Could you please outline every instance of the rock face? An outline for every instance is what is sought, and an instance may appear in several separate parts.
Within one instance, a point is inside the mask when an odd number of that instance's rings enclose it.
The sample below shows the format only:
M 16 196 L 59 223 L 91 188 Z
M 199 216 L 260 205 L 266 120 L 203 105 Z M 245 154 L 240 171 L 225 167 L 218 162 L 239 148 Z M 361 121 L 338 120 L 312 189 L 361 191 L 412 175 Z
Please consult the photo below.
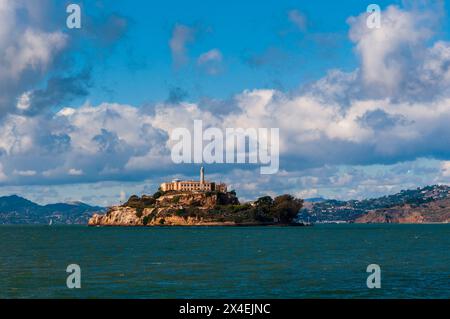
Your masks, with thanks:
M 182 226 L 209 225 L 215 225 L 224 224 L 223 222 L 219 222 L 200 216 L 186 216 L 178 215 L 177 212 L 169 208 L 146 208 L 141 211 L 142 215 L 139 213 L 139 209 L 128 207 L 114 206 L 104 215 L 96 214 L 90 219 L 88 224 L 91 226 L 162 226 L 171 226 L 178 225 Z M 234 223 L 228 222 L 227 224 L 232 224 Z
M 212 209 L 221 205 L 239 205 L 239 202 L 234 193 L 222 193 L 216 192 L 212 193 L 198 192 L 168 192 L 163 195 L 155 199 L 149 196 L 143 196 L 141 199 L 136 196 L 132 196 L 127 203 L 121 206 L 114 206 L 109 209 L 106 214 L 94 214 L 87 224 L 93 226 L 166 226 L 181 225 L 185 226 L 204 225 L 231 225 L 236 224 L 232 221 L 220 220 L 210 212 Z

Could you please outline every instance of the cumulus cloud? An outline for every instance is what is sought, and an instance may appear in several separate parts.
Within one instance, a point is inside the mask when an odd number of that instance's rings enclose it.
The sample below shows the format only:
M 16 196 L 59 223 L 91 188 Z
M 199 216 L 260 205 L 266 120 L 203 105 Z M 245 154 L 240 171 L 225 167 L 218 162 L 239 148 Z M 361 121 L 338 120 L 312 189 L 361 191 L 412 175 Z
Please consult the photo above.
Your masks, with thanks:
M 432 37 L 439 21 L 440 13 L 432 10 L 403 10 L 396 6 L 389 6 L 381 15 L 381 28 L 367 28 L 366 23 L 366 14 L 347 19 L 350 26 L 349 38 L 355 43 L 355 50 L 361 60 L 360 75 L 365 95 L 369 97 L 388 97 L 394 99 L 409 99 L 413 100 L 429 98 L 435 95 L 443 86 L 437 85 L 439 80 L 444 80 L 448 67 L 446 63 L 448 59 L 446 52 L 449 43 L 437 42 L 433 47 L 426 47 L 427 43 Z
M 66 36 L 60 32 L 47 33 L 35 31 L 31 29 L 26 29 L 22 36 L 16 39 L 16 43 L 5 48 L 4 49 L 4 62 L 8 67 L 6 70 L 5 75 L 10 77 L 14 80 L 18 78 L 24 71 L 28 69 L 41 72 L 46 70 L 54 55 L 66 45 Z
M 71 100 L 77 98 L 81 98 L 87 96 L 91 85 L 91 73 L 90 69 L 87 69 L 72 75 L 66 76 L 56 76 L 49 79 L 46 84 L 45 88 L 36 89 L 26 92 L 19 97 L 17 108 L 27 114 L 36 114 L 55 107 L 58 107 Z
M 127 178 L 139 171 L 150 173 L 165 167 L 169 172 L 179 170 L 170 161 L 170 142 L 168 138 L 174 128 L 181 127 L 192 129 L 194 119 L 202 119 L 205 126 L 225 127 L 280 127 L 281 169 L 293 171 L 328 165 L 363 165 L 398 162 L 436 154 L 450 156 L 447 145 L 444 140 L 449 134 L 446 122 L 450 117 L 450 104 L 448 100 L 428 105 L 418 104 L 395 104 L 382 100 L 356 101 L 344 110 L 337 105 L 323 104 L 320 100 L 310 96 L 291 97 L 275 90 L 252 90 L 236 96 L 238 111 L 226 114 L 216 114 L 203 110 L 196 104 L 184 102 L 178 105 L 157 104 L 154 113 L 146 114 L 136 107 L 113 104 L 103 104 L 95 107 L 86 105 L 78 109 L 64 108 L 51 119 L 42 117 L 10 116 L 2 123 L 0 147 L 5 151 L 7 162 L 4 171 L 31 170 L 44 173 L 33 176 L 36 180 L 46 178 L 51 181 L 64 180 L 68 172 L 75 167 L 84 171 L 84 180 L 100 180 L 104 178 Z M 331 181 L 340 185 L 348 180 L 348 175 Z M 82 174 L 69 174 L 78 177 Z
M 88 14 L 83 14 L 83 28 L 74 32 L 68 32 L 65 25 L 65 20 L 57 17 L 65 18 L 65 2 L 48 1 L 0 0 L 0 72 L 0 118 L 9 113 L 19 113 L 36 114 L 61 105 L 77 98 L 86 96 L 90 87 L 91 65 L 95 65 L 99 55 L 104 62 L 103 52 L 108 52 L 119 39 L 123 37 L 128 27 L 128 19 L 111 13 L 103 9 L 101 14 L 95 15 L 91 9 Z M 97 57 L 87 51 L 95 45 Z M 79 54 L 75 59 L 74 54 Z M 102 6 L 99 0 L 98 5 Z
M 61 182 L 78 180 L 91 181 L 113 178 L 121 179 L 125 176 L 130 176 L 127 171 L 135 172 L 157 167 L 163 163 L 162 158 L 169 154 L 165 148 L 168 135 L 152 126 L 152 116 L 141 112 L 138 108 L 125 105 L 111 104 L 103 104 L 96 106 L 85 105 L 77 109 L 65 108 L 53 115 L 26 116 L 22 115 L 8 115 L 2 121 L 0 127 L 0 148 L 4 153 L 1 158 L 3 174 L 9 178 L 12 184 L 21 182 L 34 183 Z M 139 159 L 145 163 L 138 166 Z M 23 174 L 32 171 L 36 174 Z
M 450 151 L 445 140 L 450 134 L 446 124 L 450 118 L 450 96 L 448 90 L 448 52 L 450 44 L 442 41 L 430 42 L 433 28 L 439 14 L 431 11 L 424 12 L 403 10 L 395 6 L 389 6 L 382 14 L 382 28 L 369 30 L 366 25 L 366 14 L 349 19 L 351 40 L 356 44 L 355 50 L 361 58 L 361 67 L 351 72 L 332 70 L 323 78 L 295 94 L 290 94 L 276 90 L 247 90 L 235 97 L 237 109 L 222 116 L 206 112 L 199 114 L 197 105 L 191 105 L 182 110 L 167 108 L 162 112 L 169 119 L 166 129 L 193 118 L 201 118 L 213 125 L 225 127 L 280 127 L 282 159 L 281 165 L 288 169 L 314 167 L 328 164 L 333 165 L 349 164 L 354 165 L 387 164 L 412 160 L 425 156 L 443 158 L 450 158 Z
M 68 45 L 68 40 L 67 35 L 58 30 L 48 31 L 36 24 L 31 11 L 35 9 L 35 5 L 25 1 L 0 0 L 0 50 L 2 54 L 0 58 L 0 116 L 7 112 L 12 110 L 16 105 L 16 98 L 20 95 L 26 97 L 24 88 L 37 83 L 43 78 L 55 59 Z M 27 24 L 21 23 L 24 15 L 29 15 Z M 26 108 L 27 103 L 19 103 L 18 107 Z M 40 11 L 33 11 L 35 14 Z

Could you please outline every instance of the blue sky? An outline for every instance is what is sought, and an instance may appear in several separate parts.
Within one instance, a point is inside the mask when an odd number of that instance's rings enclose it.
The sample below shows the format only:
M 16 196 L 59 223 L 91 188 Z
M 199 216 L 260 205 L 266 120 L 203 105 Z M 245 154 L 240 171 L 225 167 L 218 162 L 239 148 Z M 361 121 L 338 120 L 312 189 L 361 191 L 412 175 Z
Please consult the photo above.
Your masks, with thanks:
M 450 149 L 448 145 L 450 110 L 450 51 L 447 1 L 375 1 L 381 9 L 381 28 L 368 29 L 366 7 L 374 1 L 349 0 L 342 3 L 335 1 L 170 1 L 156 4 L 148 1 L 72 1 L 81 5 L 82 29 L 67 29 L 65 8 L 71 1 L 50 1 L 0 0 L 0 140 L 0 195 L 16 193 L 41 203 L 74 200 L 109 206 L 132 194 L 152 193 L 162 181 L 173 177 L 188 178 L 197 177 L 198 165 L 176 165 L 170 161 L 168 137 L 174 127 L 191 127 L 194 119 L 202 119 L 208 126 L 278 127 L 281 139 L 280 172 L 272 176 L 260 176 L 254 166 L 207 165 L 208 178 L 226 181 L 245 199 L 288 192 L 301 197 L 363 198 L 382 195 L 417 186 L 450 182 Z

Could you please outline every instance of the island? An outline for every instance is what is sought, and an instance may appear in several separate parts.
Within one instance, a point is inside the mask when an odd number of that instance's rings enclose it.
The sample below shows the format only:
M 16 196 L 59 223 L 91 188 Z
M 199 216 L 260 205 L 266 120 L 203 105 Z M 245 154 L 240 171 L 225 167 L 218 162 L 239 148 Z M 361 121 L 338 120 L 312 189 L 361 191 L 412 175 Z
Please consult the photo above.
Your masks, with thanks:
M 251 226 L 274 225 L 290 225 L 303 226 L 308 224 L 295 221 L 304 201 L 288 194 L 278 196 L 274 198 L 267 196 L 261 197 L 254 201 L 241 204 L 234 190 L 228 191 L 226 184 L 213 182 L 205 180 L 204 170 L 203 166 L 200 170 L 200 179 L 196 181 L 174 180 L 168 183 L 162 183 L 157 192 L 152 195 L 144 195 L 140 197 L 133 195 L 124 204 L 111 207 L 103 214 L 95 214 L 89 219 L 88 226 Z

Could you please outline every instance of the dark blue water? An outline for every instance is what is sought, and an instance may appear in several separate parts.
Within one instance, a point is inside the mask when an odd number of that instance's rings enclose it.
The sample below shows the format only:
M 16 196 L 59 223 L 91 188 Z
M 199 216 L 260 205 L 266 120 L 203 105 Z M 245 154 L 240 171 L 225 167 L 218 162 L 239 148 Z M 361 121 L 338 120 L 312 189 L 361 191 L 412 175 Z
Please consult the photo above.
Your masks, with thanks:
M 80 226 L 0 226 L 0 297 L 5 298 L 170 298 L 450 298 L 450 225 L 317 225 L 313 227 L 262 227 L 128 228 L 91 228 Z M 81 266 L 82 289 L 70 289 L 66 288 L 66 266 L 73 263 Z M 380 264 L 382 289 L 368 289 L 366 267 L 370 264 Z

